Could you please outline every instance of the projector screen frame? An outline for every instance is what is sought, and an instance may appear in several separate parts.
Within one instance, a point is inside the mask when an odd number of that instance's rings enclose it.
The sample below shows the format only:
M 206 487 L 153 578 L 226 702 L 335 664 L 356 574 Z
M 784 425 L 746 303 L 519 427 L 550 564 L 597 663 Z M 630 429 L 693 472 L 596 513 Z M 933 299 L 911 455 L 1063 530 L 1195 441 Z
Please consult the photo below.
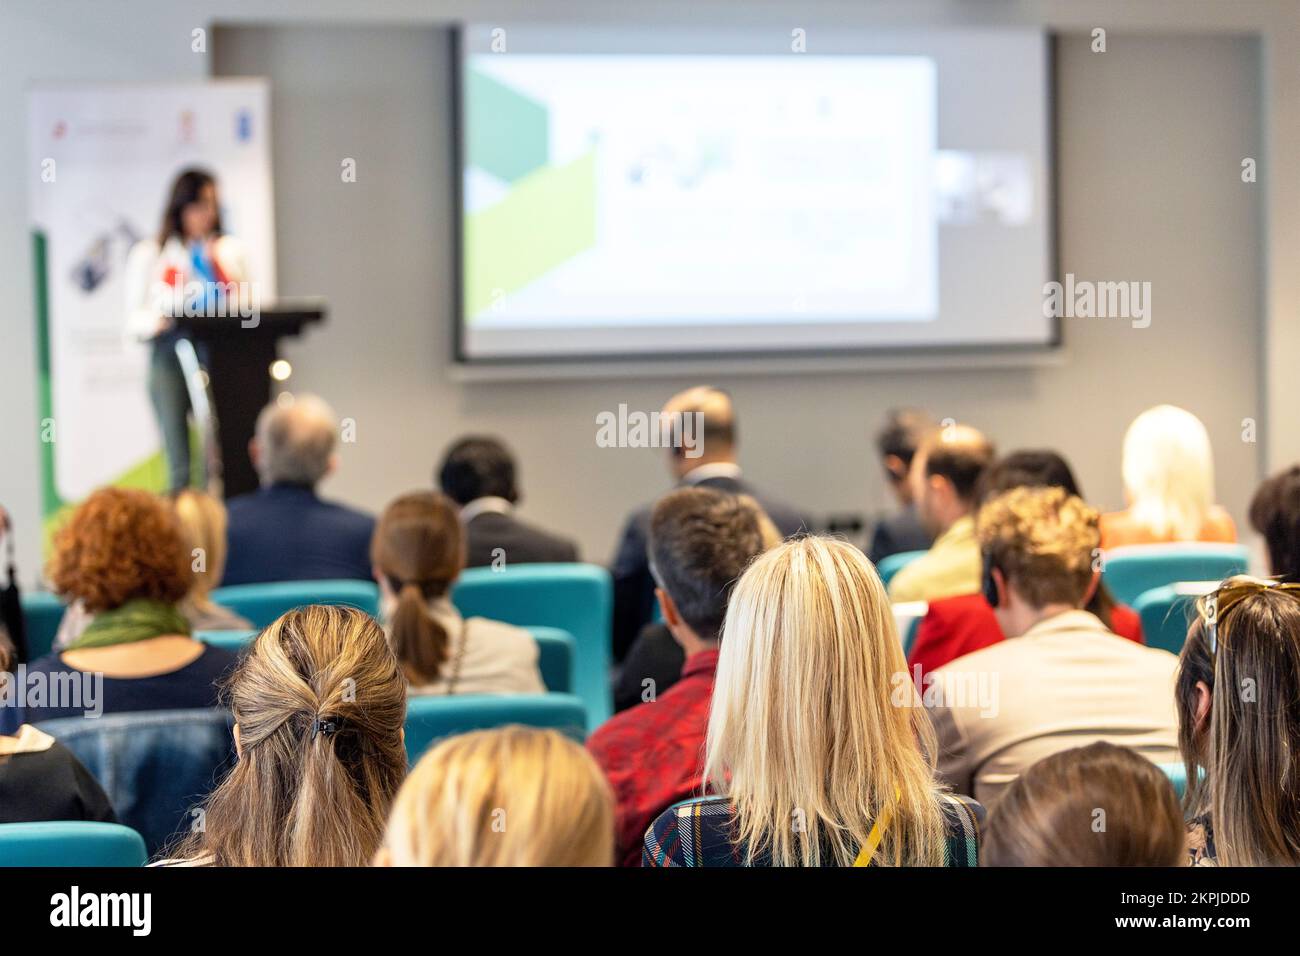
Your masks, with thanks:
M 796 359 L 806 372 L 816 371 L 815 360 L 827 360 L 829 370 L 845 370 L 845 362 L 862 359 L 864 367 L 879 366 L 880 359 L 906 359 L 910 368 L 954 368 L 965 355 L 1012 364 L 1038 364 L 1043 358 L 1059 356 L 1064 344 L 1062 316 L 1049 316 L 1049 339 L 1040 343 L 992 342 L 988 343 L 748 349 L 735 351 L 701 349 L 598 353 L 594 352 L 499 356 L 471 356 L 465 350 L 466 302 L 464 275 L 464 173 L 466 158 L 466 130 L 463 96 L 466 21 L 460 21 L 447 28 L 450 56 L 452 192 L 452 366 L 465 372 L 464 381 L 488 381 L 510 378 L 512 370 L 538 369 L 543 377 L 585 377 L 583 367 L 625 368 L 633 374 L 662 367 L 664 375 L 671 371 L 670 363 L 725 362 L 729 367 L 758 371 L 784 359 Z M 1059 32 L 1044 28 L 1045 128 L 1044 158 L 1046 173 L 1044 212 L 1048 273 L 1044 282 L 1060 281 L 1057 67 Z

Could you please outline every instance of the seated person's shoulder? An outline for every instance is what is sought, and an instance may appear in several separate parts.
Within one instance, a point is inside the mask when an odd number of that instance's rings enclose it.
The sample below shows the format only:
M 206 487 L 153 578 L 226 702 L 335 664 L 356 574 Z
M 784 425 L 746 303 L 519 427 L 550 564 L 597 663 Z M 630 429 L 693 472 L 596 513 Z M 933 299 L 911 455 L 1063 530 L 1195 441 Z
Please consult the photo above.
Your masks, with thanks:
M 656 867 L 717 865 L 735 857 L 736 853 L 732 837 L 733 808 L 726 798 L 718 796 L 706 796 L 689 799 L 670 806 L 655 819 L 645 834 L 643 850 L 643 865 Z M 689 840 L 682 834 L 690 834 Z

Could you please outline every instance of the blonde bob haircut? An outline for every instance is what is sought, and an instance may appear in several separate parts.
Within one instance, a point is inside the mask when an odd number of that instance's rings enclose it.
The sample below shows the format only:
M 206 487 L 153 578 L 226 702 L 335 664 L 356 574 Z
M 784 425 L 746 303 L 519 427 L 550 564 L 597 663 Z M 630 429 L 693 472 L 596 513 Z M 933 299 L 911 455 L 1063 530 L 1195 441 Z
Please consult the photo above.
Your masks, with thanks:
M 766 850 L 774 865 L 850 865 L 879 821 L 885 822 L 873 860 L 880 865 L 943 865 L 946 830 L 934 773 L 935 735 L 908 672 L 890 605 L 876 570 L 857 547 L 832 539 L 801 536 L 758 556 L 738 581 L 728 605 L 707 735 L 705 777 L 710 790 L 726 796 L 734 808 L 737 841 L 745 848 L 747 863 Z
M 1179 541 L 1195 541 L 1214 502 L 1214 474 L 1211 446 L 1207 430 L 1197 417 L 1184 409 L 1170 405 L 1159 405 L 1144 411 L 1131 423 L 1124 438 L 1122 456 L 1122 476 L 1133 519 L 1157 535 Z
M 488 866 L 552 867 L 611 866 L 614 858 L 614 800 L 601 770 L 585 749 L 557 731 L 515 726 L 466 733 L 443 741 L 423 756 L 397 795 L 376 863 L 397 866 Z

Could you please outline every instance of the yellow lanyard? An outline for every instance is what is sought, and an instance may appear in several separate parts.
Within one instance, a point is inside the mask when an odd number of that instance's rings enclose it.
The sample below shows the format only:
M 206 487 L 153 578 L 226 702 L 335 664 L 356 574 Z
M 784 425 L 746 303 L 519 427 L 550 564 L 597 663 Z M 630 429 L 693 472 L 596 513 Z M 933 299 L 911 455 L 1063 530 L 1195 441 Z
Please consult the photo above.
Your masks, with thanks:
M 891 806 L 885 806 L 882 810 L 853 864 L 854 867 L 864 867 L 869 866 L 882 838 L 892 819 L 892 810 Z M 901 799 L 901 789 L 896 789 L 896 800 Z

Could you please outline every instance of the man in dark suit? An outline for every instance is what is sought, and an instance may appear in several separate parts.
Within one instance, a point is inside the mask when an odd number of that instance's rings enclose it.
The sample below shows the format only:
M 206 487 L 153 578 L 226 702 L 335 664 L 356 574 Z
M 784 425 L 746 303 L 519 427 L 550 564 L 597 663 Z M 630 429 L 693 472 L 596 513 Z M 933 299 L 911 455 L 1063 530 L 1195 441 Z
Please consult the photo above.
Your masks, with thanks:
M 924 438 L 937 427 L 926 413 L 912 409 L 890 410 L 885 426 L 877 436 L 876 444 L 889 486 L 900 504 L 900 510 L 881 519 L 876 526 L 868 551 L 869 558 L 875 564 L 892 554 L 910 551 L 928 550 L 932 543 L 932 537 L 922 524 L 913 501 L 909 473 L 913 457 Z
M 672 397 L 662 411 L 661 420 L 671 421 L 674 416 L 698 415 L 703 427 L 696 446 L 688 449 L 681 444 L 669 445 L 669 464 L 678 486 L 703 486 L 733 494 L 748 494 L 758 502 L 782 536 L 787 537 L 811 527 L 804 515 L 788 505 L 757 490 L 743 479 L 737 459 L 737 427 L 730 395 L 722 389 L 701 385 Z M 652 506 L 647 504 L 631 514 L 625 524 L 611 568 L 614 581 L 613 651 L 616 659 L 622 661 L 642 627 L 652 619 L 654 606 L 654 583 L 650 573 L 647 552 L 648 529 Z
M 467 567 L 501 567 L 513 564 L 579 561 L 578 548 L 574 541 L 553 534 L 519 519 L 512 512 L 519 499 L 515 460 L 503 443 L 491 437 L 468 436 L 454 443 L 444 456 L 438 478 L 442 491 L 460 506 L 462 521 L 466 529 Z
M 373 516 L 318 497 L 315 486 L 337 467 L 335 452 L 339 424 L 331 408 L 318 397 L 303 395 L 289 405 L 269 404 L 260 415 L 248 451 L 262 483 L 258 491 L 236 497 L 228 501 L 228 558 L 222 583 L 228 585 L 292 580 L 371 579 L 370 543 L 374 527 Z

